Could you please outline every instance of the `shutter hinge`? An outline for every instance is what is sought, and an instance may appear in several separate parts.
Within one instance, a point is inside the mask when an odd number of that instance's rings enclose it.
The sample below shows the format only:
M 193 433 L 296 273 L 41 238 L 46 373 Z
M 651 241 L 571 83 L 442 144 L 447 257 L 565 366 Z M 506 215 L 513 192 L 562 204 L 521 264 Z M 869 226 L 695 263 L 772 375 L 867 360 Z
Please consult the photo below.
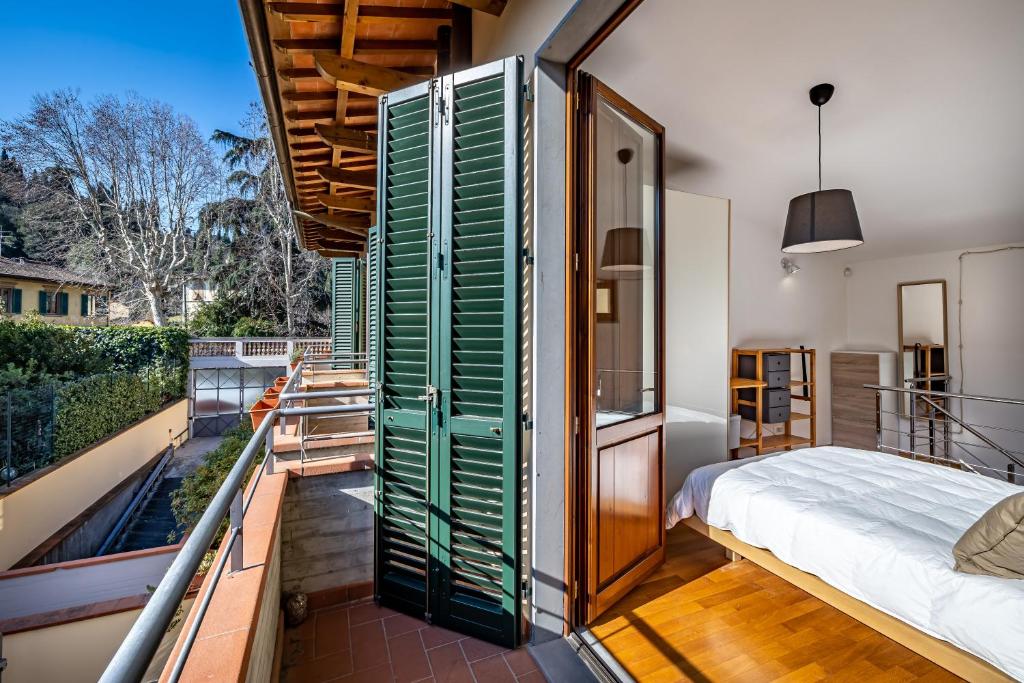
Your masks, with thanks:
M 529 247 L 524 247 L 522 251 L 523 252 L 524 266 L 532 266 L 534 263 L 534 257 L 530 253 Z
M 523 596 L 527 596 L 531 595 L 530 586 L 530 582 L 526 579 L 521 580 L 521 589 Z
M 444 254 L 441 252 L 436 252 L 436 267 L 439 271 L 444 269 Z
M 439 91 L 437 99 L 437 107 L 438 123 L 445 124 L 448 122 L 448 107 L 445 95 L 445 88 Z
M 528 431 L 533 429 L 533 421 L 530 417 L 528 413 L 524 413 L 522 417 L 523 424 L 524 426 L 524 430 Z
M 526 101 L 530 102 L 534 101 L 534 96 L 531 82 L 526 82 L 528 83 L 524 83 L 523 87 L 525 99 Z

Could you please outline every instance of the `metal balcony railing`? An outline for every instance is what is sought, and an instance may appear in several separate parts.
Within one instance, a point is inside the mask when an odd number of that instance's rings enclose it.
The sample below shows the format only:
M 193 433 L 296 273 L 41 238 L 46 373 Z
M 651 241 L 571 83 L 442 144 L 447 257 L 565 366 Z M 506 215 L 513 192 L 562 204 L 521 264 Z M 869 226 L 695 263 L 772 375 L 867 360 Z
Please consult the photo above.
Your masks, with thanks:
M 192 581 L 213 542 L 224 517 L 230 518 L 225 550 L 212 568 L 209 587 L 193 609 L 196 615 L 181 639 L 182 645 L 171 667 L 168 679 L 173 683 L 179 679 L 221 576 L 242 569 L 244 520 L 262 475 L 274 473 L 273 438 L 275 424 L 288 416 L 368 414 L 374 409 L 372 403 L 313 407 L 289 407 L 295 398 L 307 361 L 300 361 L 292 372 L 280 396 L 289 399 L 267 415 L 235 463 L 140 615 L 112 658 L 100 680 L 105 683 L 136 683 L 143 677 Z M 247 495 L 243 495 L 246 474 L 261 452 L 266 452 L 265 464 L 255 471 Z M 349 359 L 328 354 L 330 358 L 311 358 L 309 364 L 330 364 Z M 372 389 L 347 390 L 349 396 L 372 396 Z M 302 398 L 309 398 L 311 394 L 303 392 Z

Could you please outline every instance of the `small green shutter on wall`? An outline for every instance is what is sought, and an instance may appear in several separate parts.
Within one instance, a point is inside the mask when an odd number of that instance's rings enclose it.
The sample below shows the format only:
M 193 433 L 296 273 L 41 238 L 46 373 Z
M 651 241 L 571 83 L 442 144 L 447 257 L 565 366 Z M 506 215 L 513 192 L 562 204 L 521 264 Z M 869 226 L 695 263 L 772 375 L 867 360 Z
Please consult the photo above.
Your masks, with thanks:
M 85 294 L 80 294 L 80 315 L 83 317 L 87 317 L 89 314 L 89 295 Z
M 59 299 L 59 309 L 60 315 L 68 316 L 69 306 L 69 297 L 68 293 L 64 292 L 58 293 Z
M 12 290 L 12 297 L 11 314 L 20 314 L 22 311 L 22 290 L 18 288 Z
M 332 306 L 331 329 L 332 351 L 336 354 L 351 354 L 357 351 L 358 344 L 357 285 L 358 265 L 355 257 L 332 258 Z M 346 368 L 352 366 L 349 362 L 336 366 Z
M 520 465 L 520 325 L 522 61 L 511 57 L 384 96 L 380 104 L 378 207 L 381 235 L 379 356 L 381 384 L 377 424 L 377 592 L 383 603 L 413 612 L 427 612 L 434 623 L 511 647 L 518 643 L 521 603 L 519 575 Z
M 40 314 L 46 314 L 48 310 L 48 305 L 47 307 L 48 299 L 47 292 L 40 290 L 38 294 L 38 310 Z

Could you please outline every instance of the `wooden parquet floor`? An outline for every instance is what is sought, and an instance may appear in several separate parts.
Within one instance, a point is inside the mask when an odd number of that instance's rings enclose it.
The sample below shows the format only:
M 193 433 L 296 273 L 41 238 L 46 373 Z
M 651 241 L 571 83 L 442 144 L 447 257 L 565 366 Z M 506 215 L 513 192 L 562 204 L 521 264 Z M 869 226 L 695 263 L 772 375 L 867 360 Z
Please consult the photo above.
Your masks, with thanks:
M 743 681 L 960 681 L 954 675 L 747 560 L 727 562 L 723 548 L 682 524 L 668 532 L 667 563 L 591 625 L 591 631 L 632 677 L 643 682 L 693 681 L 698 682 Z

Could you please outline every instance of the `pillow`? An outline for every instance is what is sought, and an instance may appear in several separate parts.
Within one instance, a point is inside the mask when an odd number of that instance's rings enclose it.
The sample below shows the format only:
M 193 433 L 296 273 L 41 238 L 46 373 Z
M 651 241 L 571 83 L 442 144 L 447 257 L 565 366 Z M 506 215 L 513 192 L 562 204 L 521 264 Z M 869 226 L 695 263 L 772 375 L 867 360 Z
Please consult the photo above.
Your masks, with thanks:
M 953 549 L 956 570 L 973 574 L 982 574 L 1011 579 L 1024 579 L 1024 493 L 1018 493 L 1001 500 L 972 525 L 957 542 Z

